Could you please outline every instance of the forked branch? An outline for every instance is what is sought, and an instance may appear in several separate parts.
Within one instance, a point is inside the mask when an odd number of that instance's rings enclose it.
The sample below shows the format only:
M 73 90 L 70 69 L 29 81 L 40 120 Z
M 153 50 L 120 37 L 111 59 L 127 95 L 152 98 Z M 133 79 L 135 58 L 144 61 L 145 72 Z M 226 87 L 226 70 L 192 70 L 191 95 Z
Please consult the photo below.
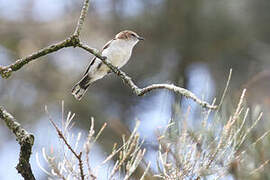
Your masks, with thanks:
M 106 57 L 102 57 L 99 51 L 96 50 L 81 42 L 79 38 L 82 27 L 88 10 L 89 4 L 89 0 L 85 0 L 81 12 L 74 34 L 69 37 L 63 41 L 57 43 L 53 45 L 47 47 L 24 58 L 18 60 L 12 64 L 8 66 L 0 66 L 0 73 L 3 78 L 8 78 L 11 74 L 11 73 L 20 69 L 25 65 L 34 60 L 38 58 L 54 52 L 64 48 L 73 46 L 74 47 L 78 47 L 83 49 L 92 54 L 103 61 L 103 63 L 107 65 L 116 75 L 120 77 L 129 88 L 131 88 L 132 92 L 136 94 L 137 96 L 141 96 L 153 90 L 158 89 L 166 89 L 182 95 L 193 100 L 204 108 L 215 109 L 218 107 L 214 105 L 211 105 L 195 96 L 193 93 L 183 88 L 176 86 L 172 84 L 153 84 L 148 86 L 144 88 L 139 88 L 126 73 L 122 71 L 116 67 L 112 65 Z

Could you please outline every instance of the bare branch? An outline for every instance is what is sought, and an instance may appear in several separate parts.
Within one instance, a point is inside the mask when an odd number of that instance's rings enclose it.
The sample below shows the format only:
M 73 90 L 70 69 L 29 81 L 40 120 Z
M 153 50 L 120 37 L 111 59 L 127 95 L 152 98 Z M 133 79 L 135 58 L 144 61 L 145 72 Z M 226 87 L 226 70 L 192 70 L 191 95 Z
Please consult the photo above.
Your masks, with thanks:
M 3 78 L 7 78 L 10 77 L 11 73 L 20 69 L 25 65 L 34 60 L 38 58 L 54 52 L 66 47 L 75 46 L 78 42 L 78 41 L 75 36 L 74 38 L 73 36 L 69 38 L 67 38 L 67 39 L 57 43 L 49 46 L 34 53 L 24 58 L 19 59 L 13 63 L 7 66 L 0 66 L 0 73 Z
M 21 127 L 21 126 L 11 114 L 7 112 L 4 108 L 0 106 L 0 118 L 5 122 L 9 129 L 13 132 L 16 137 L 16 140 L 19 142 L 20 146 L 20 153 L 19 162 L 16 167 L 17 171 L 22 175 L 25 180 L 35 180 L 35 178 L 32 172 L 30 163 L 29 162 L 30 157 L 32 152 L 32 147 L 34 143 L 34 138 L 33 134 L 28 133 L 26 130 Z
M 155 89 L 165 89 L 170 90 L 174 92 L 182 95 L 186 97 L 191 99 L 203 107 L 206 108 L 212 109 L 216 109 L 218 107 L 214 105 L 211 105 L 207 102 L 201 100 L 197 97 L 191 92 L 188 90 L 184 88 L 179 87 L 172 84 L 153 84 L 141 89 L 140 88 L 140 93 L 136 95 L 140 96 L 144 95 L 146 93 L 151 91 Z
M 88 10 L 89 4 L 89 0 L 85 0 L 84 3 L 83 7 L 82 8 L 80 16 L 75 30 L 74 35 L 75 36 L 79 37 L 80 35 L 80 31 L 81 33 L 82 26 L 85 20 L 86 15 Z
M 113 72 L 121 78 L 124 82 L 133 92 L 135 94 L 138 96 L 141 96 L 155 89 L 165 89 L 170 90 L 174 92 L 182 95 L 193 100 L 197 103 L 203 107 L 211 109 L 216 109 L 217 107 L 218 106 L 211 105 L 208 103 L 199 99 L 191 92 L 186 89 L 176 86 L 172 84 L 153 84 L 148 86 L 144 88 L 139 88 L 126 73 L 122 71 L 118 68 L 112 65 L 106 57 L 101 56 L 101 54 L 96 51 L 97 50 L 91 48 L 85 44 L 84 44 L 80 42 L 78 45 L 78 47 L 80 47 L 94 55 L 103 61 L 103 63 L 107 65 L 112 71 Z

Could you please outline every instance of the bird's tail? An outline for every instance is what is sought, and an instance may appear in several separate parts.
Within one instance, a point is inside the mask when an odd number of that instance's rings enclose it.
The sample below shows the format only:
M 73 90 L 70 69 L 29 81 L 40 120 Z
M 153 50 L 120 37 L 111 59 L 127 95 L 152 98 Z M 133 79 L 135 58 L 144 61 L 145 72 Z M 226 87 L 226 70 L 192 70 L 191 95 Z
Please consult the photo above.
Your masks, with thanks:
M 89 87 L 91 82 L 91 78 L 87 73 L 78 83 L 73 86 L 72 90 L 72 94 L 77 100 L 81 100 L 81 99 Z

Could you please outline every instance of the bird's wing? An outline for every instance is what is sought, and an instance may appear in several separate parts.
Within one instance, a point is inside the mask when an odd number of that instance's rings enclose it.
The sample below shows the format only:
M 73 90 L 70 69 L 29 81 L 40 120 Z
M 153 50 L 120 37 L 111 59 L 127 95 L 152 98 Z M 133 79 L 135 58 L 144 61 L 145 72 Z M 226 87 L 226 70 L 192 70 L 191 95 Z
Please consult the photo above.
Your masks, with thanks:
M 94 57 L 91 61 L 86 70 L 84 74 L 85 77 L 86 73 L 87 75 L 89 71 L 91 66 L 95 63 L 96 59 L 96 57 Z M 106 43 L 103 47 L 101 53 L 110 46 L 111 43 L 114 39 L 115 41 L 115 38 L 111 40 Z
M 113 39 L 109 41 L 103 46 L 102 51 L 103 51 L 109 47 L 111 43 L 111 42 L 115 40 L 115 38 L 113 38 Z
M 88 74 L 89 71 L 91 66 L 95 63 L 96 59 L 96 57 L 94 57 L 90 62 L 90 63 L 87 68 L 83 76 L 86 76 L 84 75 Z

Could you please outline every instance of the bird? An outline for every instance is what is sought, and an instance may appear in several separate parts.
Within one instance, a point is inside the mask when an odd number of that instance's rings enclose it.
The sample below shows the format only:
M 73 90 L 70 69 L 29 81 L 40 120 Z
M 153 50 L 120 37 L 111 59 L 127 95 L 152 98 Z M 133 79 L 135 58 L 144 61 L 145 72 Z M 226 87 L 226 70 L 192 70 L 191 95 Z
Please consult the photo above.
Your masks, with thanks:
M 106 57 L 108 61 L 109 61 L 115 66 L 119 68 L 123 67 L 129 60 L 131 56 L 134 47 L 140 40 L 144 40 L 144 38 L 140 36 L 135 32 L 128 30 L 124 30 L 115 35 L 115 37 L 111 40 L 106 43 L 102 49 L 101 54 L 101 55 Z M 96 57 L 94 57 L 88 66 L 82 78 L 73 86 L 72 90 L 72 94 L 77 100 L 81 100 L 84 95 L 87 91 L 90 85 L 110 73 L 110 68 L 102 62 L 103 61 Z

